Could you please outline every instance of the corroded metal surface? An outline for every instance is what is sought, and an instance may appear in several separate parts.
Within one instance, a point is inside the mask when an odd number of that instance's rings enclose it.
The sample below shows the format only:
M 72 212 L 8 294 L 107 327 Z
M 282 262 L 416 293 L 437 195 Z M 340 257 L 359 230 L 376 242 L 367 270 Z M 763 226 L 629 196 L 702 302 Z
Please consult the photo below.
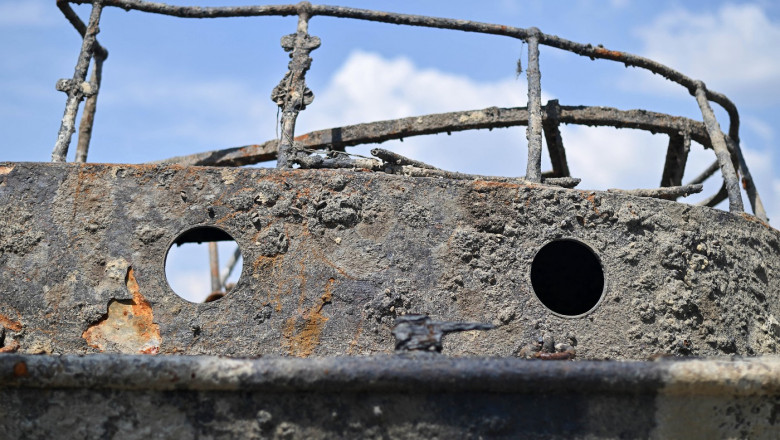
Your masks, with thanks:
M 393 352 L 391 329 L 397 315 L 423 312 L 438 321 L 493 323 L 497 330 L 453 334 L 444 340 L 443 352 L 452 355 L 510 356 L 542 337 L 575 347 L 578 359 L 643 359 L 656 354 L 703 355 L 777 353 L 780 336 L 780 232 L 750 216 L 615 193 L 585 191 L 521 183 L 420 178 L 344 170 L 276 170 L 162 166 L 0 163 L 0 321 L 4 329 L 3 345 L 25 353 L 153 352 L 250 356 L 275 354 L 305 357 Z M 240 281 L 230 293 L 218 301 L 194 305 L 175 295 L 167 285 L 163 269 L 167 249 L 178 235 L 196 226 L 220 227 L 237 241 L 245 258 Z M 588 245 L 598 257 L 607 282 L 594 310 L 572 317 L 557 315 L 543 305 L 531 287 L 529 269 L 538 250 L 555 239 L 575 239 Z M 108 323 L 120 328 L 106 332 Z
M 281 359 L 230 359 L 195 356 L 53 356 L 0 355 L 0 435 L 4 438 L 105 438 L 433 438 L 735 438 L 774 439 L 780 427 L 780 363 L 776 357 L 652 362 L 546 362 L 511 359 L 454 359 L 431 354 L 412 356 L 381 356 L 365 358 Z

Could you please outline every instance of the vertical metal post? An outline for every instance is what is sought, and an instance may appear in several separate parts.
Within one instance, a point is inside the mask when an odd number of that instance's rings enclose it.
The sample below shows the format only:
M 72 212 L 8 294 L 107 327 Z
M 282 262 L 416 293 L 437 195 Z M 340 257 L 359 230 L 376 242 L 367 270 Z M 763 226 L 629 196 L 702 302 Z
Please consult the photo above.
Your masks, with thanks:
M 691 143 L 690 135 L 686 130 L 685 132 L 670 135 L 664 167 L 660 185 L 661 187 L 680 186 L 683 178 Z
M 96 92 L 90 84 L 86 83 L 86 78 L 96 43 L 96 38 L 99 31 L 99 22 L 103 6 L 101 0 L 93 0 L 89 22 L 85 32 L 80 53 L 74 71 L 73 79 L 67 80 L 60 80 L 57 84 L 57 89 L 68 94 L 64 113 L 55 146 L 52 155 L 52 162 L 65 162 L 70 142 L 75 130 L 75 121 L 79 105 L 86 95 L 91 95 Z
M 526 179 L 532 182 L 541 182 L 541 166 L 542 132 L 541 87 L 539 63 L 539 37 L 540 31 L 536 28 L 530 28 L 531 34 L 528 39 L 528 66 L 527 70 L 528 90 L 528 103 L 529 121 L 527 129 L 528 155 Z
M 727 143 L 731 146 L 733 151 L 738 155 L 739 161 L 739 169 L 742 176 L 742 182 L 749 200 L 753 212 L 756 217 L 763 221 L 768 222 L 769 220 L 766 212 L 745 160 L 738 142 L 734 141 L 730 137 L 726 137 Z
M 545 109 L 546 117 L 543 122 L 543 129 L 552 166 L 553 177 L 570 177 L 570 173 L 567 162 L 565 150 L 559 128 L 560 108 L 559 101 L 557 100 L 548 100 Z
M 312 59 L 308 54 L 319 47 L 321 42 L 318 37 L 308 35 L 308 22 L 311 15 L 311 3 L 301 1 L 298 5 L 298 22 L 296 34 L 285 35 L 280 42 L 284 50 L 290 53 L 289 69 L 285 76 L 272 92 L 271 98 L 282 109 L 281 124 L 281 137 L 278 148 L 277 163 L 277 168 L 290 168 L 295 155 L 294 138 L 295 125 L 298 113 L 313 101 L 314 97 L 313 92 L 305 85 L 305 75 L 311 65 Z
M 75 161 L 81 163 L 86 162 L 87 156 L 92 134 L 93 127 L 99 88 L 102 80 L 102 70 L 104 58 L 96 53 L 94 60 L 90 82 L 97 91 L 86 99 L 85 105 L 79 127 L 79 133 Z
M 218 253 L 217 243 L 212 241 L 213 242 L 208 242 L 209 258 L 210 263 L 211 287 L 211 293 L 217 292 L 221 292 L 222 288 L 220 278 L 219 268 Z
M 738 180 L 725 139 L 712 109 L 706 95 L 706 86 L 702 81 L 698 81 L 695 92 L 695 96 L 701 111 L 703 119 L 720 167 L 724 180 L 724 184 L 728 195 L 730 212 L 743 212 L 744 209 Z

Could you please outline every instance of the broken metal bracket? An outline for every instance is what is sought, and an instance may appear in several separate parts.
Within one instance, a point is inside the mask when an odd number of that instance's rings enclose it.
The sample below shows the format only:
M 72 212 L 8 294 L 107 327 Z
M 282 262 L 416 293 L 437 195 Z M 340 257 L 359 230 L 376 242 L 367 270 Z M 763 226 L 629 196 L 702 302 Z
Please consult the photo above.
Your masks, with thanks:
M 405 315 L 397 317 L 392 332 L 396 340 L 395 351 L 432 351 L 441 352 L 443 347 L 442 344 L 442 339 L 446 333 L 476 330 L 490 330 L 494 328 L 493 324 L 454 322 L 443 322 L 433 321 L 428 315 Z

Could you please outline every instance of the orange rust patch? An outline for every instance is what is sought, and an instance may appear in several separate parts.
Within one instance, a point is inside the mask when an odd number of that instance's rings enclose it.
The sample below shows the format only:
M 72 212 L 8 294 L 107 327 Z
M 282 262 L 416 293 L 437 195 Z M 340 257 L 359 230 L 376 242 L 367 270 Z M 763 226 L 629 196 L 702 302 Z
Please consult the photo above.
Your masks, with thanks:
M 153 312 L 149 303 L 141 293 L 132 268 L 129 268 L 126 277 L 126 285 L 128 290 L 133 296 L 133 300 L 113 300 L 109 301 L 107 314 L 99 321 L 83 332 L 82 336 L 90 346 L 101 351 L 109 350 L 129 353 L 158 354 L 161 341 L 159 326 L 154 323 Z
M 321 296 L 320 303 L 303 312 L 300 317 L 294 316 L 287 319 L 283 331 L 283 335 L 288 352 L 290 355 L 298 357 L 307 357 L 311 355 L 315 348 L 319 345 L 324 324 L 330 319 L 322 315 L 322 311 L 325 305 L 331 303 L 332 299 L 332 286 L 336 279 L 330 278 L 326 284 L 325 289 L 325 293 Z
M 490 181 L 480 180 L 476 180 L 471 184 L 478 189 L 501 188 L 518 188 L 522 185 L 508 182 Z
M 24 377 L 29 376 L 29 371 L 27 366 L 25 362 L 22 361 L 15 364 L 13 368 L 13 372 L 15 377 Z
M 1 347 L 0 348 L 0 353 L 10 353 L 15 352 L 19 349 L 20 345 L 19 342 L 14 340 L 8 345 Z
M 22 324 L 18 321 L 13 320 L 6 316 L 0 313 L 0 325 L 7 329 L 15 332 L 19 332 L 22 328 Z
M 589 202 L 593 205 L 593 209 L 596 214 L 600 214 L 600 212 L 596 204 L 596 197 L 595 193 L 581 192 L 583 198 Z
M 770 229 L 774 229 L 772 226 L 758 218 L 748 213 L 744 212 L 743 211 L 740 215 L 740 216 L 747 220 L 752 222 L 757 223 Z
M 619 58 L 623 56 L 623 54 L 622 53 L 618 51 L 610 50 L 603 48 L 596 48 L 595 51 L 598 55 L 611 58 Z

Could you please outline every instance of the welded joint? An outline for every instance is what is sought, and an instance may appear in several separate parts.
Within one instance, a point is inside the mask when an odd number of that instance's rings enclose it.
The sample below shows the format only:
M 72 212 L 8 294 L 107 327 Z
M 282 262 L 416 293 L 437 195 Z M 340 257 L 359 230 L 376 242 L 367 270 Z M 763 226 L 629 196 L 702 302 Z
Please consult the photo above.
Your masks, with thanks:
M 55 85 L 56 90 L 75 96 L 77 99 L 81 99 L 93 96 L 97 94 L 99 88 L 97 84 L 87 81 L 77 82 L 71 79 L 59 79 Z

